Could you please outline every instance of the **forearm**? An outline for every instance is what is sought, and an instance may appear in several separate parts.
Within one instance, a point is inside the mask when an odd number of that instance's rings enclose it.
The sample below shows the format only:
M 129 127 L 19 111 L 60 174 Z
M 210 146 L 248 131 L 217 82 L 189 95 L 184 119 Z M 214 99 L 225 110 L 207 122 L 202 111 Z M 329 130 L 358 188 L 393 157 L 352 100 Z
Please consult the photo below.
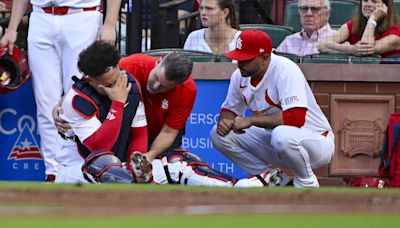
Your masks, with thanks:
M 151 147 L 146 156 L 147 157 L 149 161 L 151 161 L 163 152 L 165 151 L 173 145 L 179 132 L 179 130 L 175 129 L 173 129 L 165 125 L 161 131 L 152 143 Z
M 272 129 L 276 127 L 276 126 L 283 125 L 283 123 L 282 112 L 276 112 L 276 113 L 269 115 L 251 116 L 249 117 L 251 122 L 252 126 L 255 126 L 263 128 Z
M 364 30 L 361 40 L 362 43 L 367 43 L 371 45 L 374 45 L 375 43 L 375 35 L 376 21 L 372 19 L 368 19 L 375 21 L 375 25 L 373 22 L 368 22 Z
M 27 7 L 29 3 L 29 0 L 16 0 L 18 1 L 13 1 L 11 16 L 10 21 L 8 27 L 9 30 L 16 31 L 22 19 L 22 18 L 26 11 Z
M 118 16 L 121 5 L 121 0 L 107 0 L 106 19 L 105 17 L 104 25 L 108 25 L 114 27 L 118 19 Z
M 354 52 L 351 45 L 348 43 L 347 42 L 345 43 L 340 44 L 333 41 L 324 41 L 319 44 L 319 51 L 322 53 L 338 53 L 353 54 Z

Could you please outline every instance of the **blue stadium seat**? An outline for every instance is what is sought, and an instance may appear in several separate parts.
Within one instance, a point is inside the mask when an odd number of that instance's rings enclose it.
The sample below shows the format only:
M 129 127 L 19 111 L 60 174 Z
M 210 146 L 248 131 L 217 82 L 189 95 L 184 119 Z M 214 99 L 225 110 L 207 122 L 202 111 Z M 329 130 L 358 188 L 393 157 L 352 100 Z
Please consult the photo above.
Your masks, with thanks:
M 352 0 L 331 0 L 331 15 L 329 19 L 330 25 L 336 28 L 343 24 L 350 19 L 356 11 L 358 7 L 358 1 Z M 294 1 L 288 3 L 285 8 L 284 23 L 285 26 L 293 27 L 294 32 L 300 31 L 302 27 L 300 22 L 298 10 L 298 1 Z
M 254 29 L 266 32 L 270 37 L 272 41 L 273 45 L 274 48 L 278 47 L 280 43 L 284 40 L 286 36 L 293 34 L 293 30 L 291 27 L 275 25 L 267 24 L 242 24 L 239 26 L 241 30 Z

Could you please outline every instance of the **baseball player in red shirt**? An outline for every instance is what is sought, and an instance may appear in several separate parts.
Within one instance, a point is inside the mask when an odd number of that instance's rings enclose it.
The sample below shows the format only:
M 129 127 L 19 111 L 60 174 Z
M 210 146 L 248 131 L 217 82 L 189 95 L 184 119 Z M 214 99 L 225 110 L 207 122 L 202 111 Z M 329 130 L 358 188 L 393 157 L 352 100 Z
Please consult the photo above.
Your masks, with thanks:
M 319 183 L 313 169 L 329 164 L 334 152 L 334 135 L 328 121 L 318 105 L 310 88 L 303 74 L 298 66 L 289 59 L 271 53 L 272 45 L 270 37 L 265 32 L 254 30 L 246 30 L 241 33 L 237 41 L 235 50 L 225 53 L 225 56 L 238 61 L 238 69 L 232 74 L 226 99 L 221 107 L 220 119 L 211 132 L 211 138 L 214 146 L 226 156 L 250 174 L 256 174 L 270 169 L 270 164 L 282 168 L 288 168 L 294 175 L 294 187 L 318 187 Z M 244 116 L 247 109 L 252 112 L 253 116 Z
M 65 156 L 61 147 L 58 135 L 53 122 L 51 111 L 55 104 L 60 100 L 61 96 L 69 90 L 74 82 L 70 79 L 74 75 L 80 75 L 77 65 L 78 56 L 80 52 L 98 38 L 113 43 L 116 37 L 115 27 L 121 2 L 121 0 L 107 0 L 107 15 L 102 27 L 102 15 L 99 11 L 101 0 L 19 0 L 13 2 L 11 17 L 7 30 L 0 42 L 2 47 L 8 45 L 10 53 L 17 36 L 17 28 L 30 2 L 32 6 L 32 12 L 30 16 L 28 38 L 28 60 L 32 72 L 33 86 L 37 110 L 38 127 L 41 139 L 41 151 L 44 157 L 46 180 L 54 181 L 59 164 L 56 158 Z

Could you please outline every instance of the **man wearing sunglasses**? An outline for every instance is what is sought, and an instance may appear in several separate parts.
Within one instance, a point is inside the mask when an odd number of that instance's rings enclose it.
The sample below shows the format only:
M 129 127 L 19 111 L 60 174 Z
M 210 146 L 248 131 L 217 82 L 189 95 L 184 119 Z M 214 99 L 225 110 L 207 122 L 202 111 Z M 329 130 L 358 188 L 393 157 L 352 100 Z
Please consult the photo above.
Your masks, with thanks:
M 283 42 L 279 45 L 276 51 L 278 52 L 285 53 L 294 54 L 299 56 L 303 56 L 313 54 L 318 54 L 318 43 L 322 38 L 333 34 L 334 30 L 332 30 L 328 22 L 330 14 L 330 5 L 329 0 L 298 0 L 298 10 L 300 17 L 301 24 L 303 28 L 301 31 L 294 34 L 286 37 Z

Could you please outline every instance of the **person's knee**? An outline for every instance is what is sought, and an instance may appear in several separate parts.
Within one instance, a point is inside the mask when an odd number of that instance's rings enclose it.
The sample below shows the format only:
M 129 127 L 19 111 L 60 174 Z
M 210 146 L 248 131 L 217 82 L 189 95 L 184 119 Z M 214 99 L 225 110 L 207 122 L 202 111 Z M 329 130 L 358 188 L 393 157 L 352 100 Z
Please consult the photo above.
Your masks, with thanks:
M 293 142 L 291 139 L 291 134 L 289 133 L 287 128 L 291 126 L 286 126 L 282 125 L 273 129 L 273 130 L 271 134 L 271 145 L 275 151 L 280 152 L 282 152 L 287 151 Z
M 217 125 L 214 125 L 210 132 L 210 138 L 213 145 L 218 148 L 219 145 L 221 140 L 222 140 L 222 136 L 220 136 L 217 132 Z

